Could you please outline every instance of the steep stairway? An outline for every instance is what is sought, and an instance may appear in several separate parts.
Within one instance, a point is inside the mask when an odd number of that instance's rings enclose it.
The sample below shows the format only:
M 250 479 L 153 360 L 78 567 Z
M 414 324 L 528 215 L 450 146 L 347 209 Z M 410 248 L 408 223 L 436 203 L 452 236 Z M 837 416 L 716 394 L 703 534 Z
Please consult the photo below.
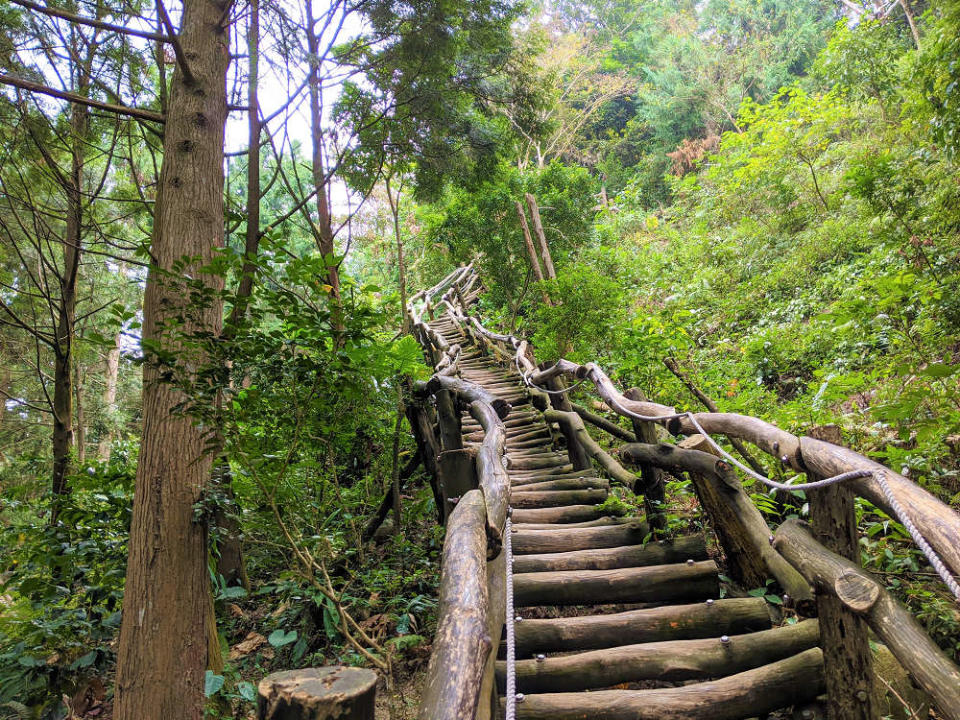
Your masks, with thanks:
M 774 629 L 764 598 L 719 598 L 718 567 L 708 554 L 702 535 L 663 541 L 650 540 L 647 526 L 641 519 L 610 517 L 600 506 L 609 494 L 609 482 L 592 471 L 575 471 L 564 453 L 555 449 L 554 432 L 531 403 L 518 372 L 481 353 L 452 322 L 443 317 L 429 324 L 449 342 L 461 344 L 460 375 L 514 406 L 506 420 L 508 470 L 511 488 L 517 718 L 576 719 L 748 718 L 810 700 L 823 691 L 822 662 L 817 621 L 810 620 Z M 462 422 L 465 442 L 479 444 L 484 434 L 478 423 L 465 413 Z M 505 691 L 506 663 L 501 660 L 496 669 L 501 694 Z

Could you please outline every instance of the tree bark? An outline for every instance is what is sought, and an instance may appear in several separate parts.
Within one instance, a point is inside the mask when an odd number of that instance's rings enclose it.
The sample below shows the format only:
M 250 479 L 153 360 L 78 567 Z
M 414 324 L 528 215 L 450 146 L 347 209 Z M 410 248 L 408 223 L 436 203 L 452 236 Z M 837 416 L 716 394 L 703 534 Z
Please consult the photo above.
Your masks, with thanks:
M 210 477 L 212 458 L 206 451 L 208 433 L 179 406 L 190 399 L 164 379 L 169 372 L 195 373 L 206 355 L 167 333 L 166 324 L 183 316 L 182 333 L 219 336 L 222 322 L 222 303 L 213 299 L 206 308 L 188 307 L 181 278 L 188 274 L 218 297 L 223 280 L 200 273 L 199 266 L 210 262 L 223 242 L 223 141 L 227 110 L 226 73 L 229 62 L 228 5 L 224 0 L 185 0 L 179 37 L 192 68 L 193 82 L 188 83 L 179 65 L 174 69 L 164 139 L 164 155 L 155 207 L 151 267 L 145 290 L 143 316 L 145 356 L 143 391 L 143 431 L 137 472 L 117 670 L 115 718 L 122 720 L 162 717 L 202 720 L 204 712 L 204 675 L 208 661 L 207 628 L 209 593 L 206 526 L 193 515 Z M 186 350 L 200 355 L 174 368 L 165 365 L 152 346 L 181 357 Z M 186 256 L 199 258 L 184 270 L 173 267 Z

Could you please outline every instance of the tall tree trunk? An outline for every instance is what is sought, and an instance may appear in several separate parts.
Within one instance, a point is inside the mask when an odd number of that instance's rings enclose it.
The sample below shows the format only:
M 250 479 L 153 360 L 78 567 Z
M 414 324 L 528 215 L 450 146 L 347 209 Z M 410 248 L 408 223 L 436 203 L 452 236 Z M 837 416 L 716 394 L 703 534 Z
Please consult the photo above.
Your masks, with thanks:
M 69 494 L 68 477 L 70 470 L 70 456 L 74 440 L 73 418 L 74 414 L 73 363 L 74 339 L 76 316 L 77 282 L 81 257 L 83 206 L 81 192 L 86 138 L 89 121 L 89 110 L 84 106 L 74 103 L 71 107 L 71 141 L 72 147 L 70 172 L 63 183 L 67 201 L 66 231 L 63 240 L 63 264 L 60 279 L 60 292 L 55 333 L 53 419 L 52 447 L 53 451 L 52 498 L 50 524 L 56 524 L 65 497 Z M 82 69 L 77 90 L 82 94 L 89 85 L 89 73 Z
M 248 62 L 248 158 L 246 200 L 247 222 L 245 240 L 244 261 L 238 289 L 224 335 L 230 338 L 234 336 L 235 326 L 245 316 L 255 281 L 260 238 L 260 137 L 262 128 L 259 116 L 258 86 L 259 80 L 259 51 L 260 33 L 259 0 L 250 0 L 247 40 Z M 235 517 L 218 506 L 213 518 L 217 536 L 217 551 L 216 558 L 217 572 L 228 586 L 238 585 L 250 589 L 249 580 L 247 575 L 239 525 Z M 226 456 L 221 456 L 214 469 L 212 479 L 215 485 L 219 485 L 221 495 L 232 504 L 236 501 L 232 486 L 232 473 Z M 222 431 L 218 446 L 223 447 Z
M 210 476 L 213 458 L 206 452 L 207 432 L 177 406 L 188 399 L 162 376 L 171 369 L 162 366 L 158 355 L 147 352 L 143 385 L 143 432 L 137 472 L 118 660 L 114 718 L 121 720 L 152 718 L 202 720 L 204 713 L 204 678 L 210 650 L 207 640 L 210 598 L 206 526 L 194 518 L 194 504 L 201 500 Z M 219 335 L 222 322 L 222 305 L 216 299 L 204 308 L 187 307 L 180 279 L 185 275 L 202 280 L 218 298 L 223 280 L 201 274 L 197 268 L 211 261 L 224 236 L 223 187 L 223 142 L 227 110 L 226 75 L 229 62 L 228 0 L 184 0 L 179 40 L 191 71 L 188 76 L 178 62 L 173 74 L 164 131 L 164 154 L 155 207 L 151 266 L 144 295 L 143 332 L 146 349 L 152 344 L 179 355 L 183 344 L 163 331 L 166 322 L 183 317 L 182 333 Z M 187 255 L 199 260 L 172 273 L 173 265 Z M 192 366 L 206 362 L 200 356 Z M 181 365 L 176 372 L 191 371 Z
M 4 355 L 4 349 L 2 337 L 0 339 L 0 430 L 1 432 L 7 415 L 7 407 L 6 403 L 8 398 L 11 384 L 11 371 L 7 363 L 7 359 Z M 0 464 L 5 462 L 6 458 L 3 452 L 2 446 L 0 446 Z
M 118 330 L 114 338 L 114 345 L 107 353 L 104 359 L 104 386 L 102 398 L 103 410 L 105 417 L 105 433 L 100 439 L 98 445 L 98 459 L 104 462 L 109 461 L 114 432 L 114 417 L 117 409 L 116 400 L 118 380 L 121 334 Z
M 525 193 L 525 199 L 530 212 L 534 231 L 538 239 L 543 260 L 546 278 L 552 280 L 557 278 L 552 258 L 542 223 L 538 205 L 535 196 L 529 193 Z
M 334 330 L 342 329 L 342 313 L 339 274 L 338 266 L 329 258 L 335 254 L 334 240 L 328 195 L 329 184 L 326 176 L 323 149 L 322 116 L 319 37 L 316 32 L 316 19 L 314 15 L 312 0 L 306 0 L 307 37 L 309 58 L 309 72 L 308 76 L 312 147 L 312 175 L 316 193 L 318 219 L 316 232 L 320 251 L 327 257 L 329 263 L 325 280 L 329 286 L 334 309 Z

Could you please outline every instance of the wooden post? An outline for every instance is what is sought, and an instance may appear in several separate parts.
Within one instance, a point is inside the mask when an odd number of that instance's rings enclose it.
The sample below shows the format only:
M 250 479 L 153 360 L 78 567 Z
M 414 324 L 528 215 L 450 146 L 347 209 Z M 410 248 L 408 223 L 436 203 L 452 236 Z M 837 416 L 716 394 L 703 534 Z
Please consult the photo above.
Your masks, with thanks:
M 449 517 L 454 499 L 463 496 L 470 490 L 477 487 L 477 482 L 474 459 L 475 455 L 472 449 L 464 448 L 462 436 L 461 419 L 450 390 L 440 390 L 435 394 L 440 434 L 441 450 L 438 460 L 438 470 L 445 500 L 444 505 L 444 518 Z
M 565 440 L 567 450 L 570 461 L 573 465 L 574 470 L 586 470 L 592 467 L 591 460 L 577 437 L 577 433 L 572 431 L 568 424 L 560 423 L 560 428 Z M 573 412 L 572 404 L 566 394 L 558 392 L 565 389 L 565 384 L 560 377 L 552 377 L 543 384 L 552 392 L 548 396 L 552 409 L 563 412 Z
M 930 696 L 940 717 L 946 720 L 960 720 L 960 670 L 934 642 L 912 614 L 891 596 L 877 580 L 852 562 L 829 551 L 816 541 L 801 522 L 794 518 L 784 522 L 776 531 L 774 546 L 794 566 L 823 592 L 836 596 L 846 608 L 864 617 L 872 629 L 910 675 Z
M 823 650 L 828 716 L 832 720 L 874 720 L 877 716 L 873 686 L 872 654 L 868 643 L 868 626 L 866 620 L 845 607 L 841 600 L 831 594 L 818 593 L 816 597 L 817 612 L 821 622 L 821 646 Z M 849 486 L 842 483 L 836 483 L 823 488 L 812 490 L 807 493 L 814 537 L 829 550 L 860 566 L 858 535 L 853 493 Z M 839 428 L 834 424 L 810 429 L 809 437 L 839 445 L 842 440 Z M 821 479 L 812 473 L 808 475 L 811 481 Z
M 341 720 L 374 720 L 377 674 L 372 670 L 353 667 L 322 667 L 279 672 L 269 675 L 258 684 L 258 720 L 327 720 L 332 717 Z
M 525 193 L 525 199 L 530 211 L 533 225 L 534 231 L 538 239 L 543 259 L 547 279 L 556 279 L 556 274 L 552 259 L 543 227 L 536 198 L 531 193 Z
M 425 407 L 409 404 L 406 409 L 407 417 L 424 466 L 430 477 L 431 488 L 433 492 L 438 516 L 438 521 L 442 523 L 446 517 L 444 509 L 446 503 L 440 480 L 438 461 L 440 453 L 440 447 L 435 435 L 432 422 L 430 420 Z
M 663 510 L 665 501 L 664 472 L 649 464 L 640 463 L 641 479 L 635 484 L 634 492 L 638 494 L 642 491 L 648 523 L 657 536 L 661 536 L 666 526 Z M 655 423 L 642 421 L 631 418 L 638 443 L 657 444 L 658 440 Z M 627 390 L 623 395 L 628 399 L 638 401 L 647 401 L 645 394 L 638 388 L 634 387 Z
M 453 287 L 457 300 L 460 305 L 463 312 L 466 313 L 468 309 L 468 306 L 459 286 L 460 285 L 454 284 Z M 463 332 L 458 324 L 457 328 L 463 336 Z

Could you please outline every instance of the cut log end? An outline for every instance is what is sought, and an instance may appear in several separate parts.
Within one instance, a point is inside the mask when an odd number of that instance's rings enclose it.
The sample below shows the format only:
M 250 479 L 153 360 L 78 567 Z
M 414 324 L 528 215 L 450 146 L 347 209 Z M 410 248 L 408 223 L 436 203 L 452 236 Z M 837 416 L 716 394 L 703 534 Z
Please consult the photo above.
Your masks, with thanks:
M 859 613 L 865 613 L 873 607 L 880 595 L 880 588 L 876 583 L 865 577 L 856 573 L 845 571 L 834 582 L 834 590 L 839 600 L 852 611 Z
M 341 720 L 373 720 L 377 677 L 373 670 L 348 667 L 321 667 L 279 672 L 269 675 L 260 682 L 258 689 L 258 720 L 319 720 L 327 718 L 337 718 Z

